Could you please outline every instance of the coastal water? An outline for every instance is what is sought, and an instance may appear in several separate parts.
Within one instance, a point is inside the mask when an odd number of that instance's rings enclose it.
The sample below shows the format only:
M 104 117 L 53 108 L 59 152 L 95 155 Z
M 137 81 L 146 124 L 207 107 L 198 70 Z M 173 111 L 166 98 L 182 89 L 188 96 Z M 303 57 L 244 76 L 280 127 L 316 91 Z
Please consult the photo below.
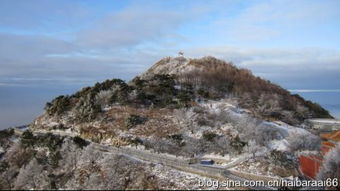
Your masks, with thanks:
M 306 92 L 296 92 L 292 91 L 292 93 L 296 93 L 300 95 L 306 99 L 318 103 L 322 106 L 329 111 L 332 116 L 338 119 L 340 119 L 340 92 L 326 92 L 318 91 L 312 92 L 314 91 Z
M 20 87 L 0 87 L 0 130 L 10 127 L 14 127 L 28 124 L 32 122 L 34 118 L 35 118 L 41 114 L 46 103 L 46 102 L 50 101 L 55 97 L 59 95 L 65 94 L 69 94 L 81 88 L 81 86 L 77 87 L 53 86 L 46 87 L 30 86 L 22 86 Z

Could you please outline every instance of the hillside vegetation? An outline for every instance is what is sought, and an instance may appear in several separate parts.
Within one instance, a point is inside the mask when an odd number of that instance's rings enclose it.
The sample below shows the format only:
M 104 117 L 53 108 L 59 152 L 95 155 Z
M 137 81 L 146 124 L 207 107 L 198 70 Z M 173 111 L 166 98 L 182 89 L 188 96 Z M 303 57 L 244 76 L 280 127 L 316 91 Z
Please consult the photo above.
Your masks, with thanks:
M 222 155 L 237 155 L 247 151 L 247 147 L 272 149 L 273 142 L 287 139 L 289 144 L 284 147 L 290 151 L 307 150 L 316 150 L 319 145 L 319 139 L 307 132 L 300 134 L 288 132 L 286 124 L 282 127 L 267 122 L 279 120 L 294 125 L 300 124 L 305 119 L 311 117 L 331 117 L 328 112 L 318 105 L 304 99 L 297 95 L 292 95 L 285 89 L 253 75 L 249 70 L 239 69 L 232 64 L 210 57 L 199 59 L 187 59 L 183 57 L 164 58 L 143 74 L 126 83 L 119 79 L 106 80 L 91 87 L 86 87 L 72 95 L 60 96 L 46 104 L 46 114 L 38 118 L 32 126 L 33 129 L 57 130 L 70 130 L 76 132 L 80 137 L 99 143 L 103 143 L 118 146 L 142 146 L 146 149 L 188 157 L 210 153 L 214 153 Z
M 107 80 L 92 87 L 87 87 L 71 96 L 59 96 L 51 102 L 47 103 L 45 109 L 50 116 L 57 115 L 62 115 L 68 112 L 73 113 L 75 121 L 92 121 L 107 107 L 113 105 L 127 105 L 135 107 L 151 107 L 172 108 L 189 107 L 197 102 L 211 100 L 218 100 L 223 98 L 230 97 L 237 99 L 239 107 L 249 109 L 254 116 L 270 120 L 280 120 L 293 125 L 301 123 L 304 119 L 311 118 L 333 118 L 327 111 L 319 105 L 305 100 L 298 95 L 292 95 L 286 90 L 268 81 L 255 76 L 248 69 L 240 69 L 230 63 L 211 57 L 205 57 L 201 59 L 193 59 L 177 58 L 177 63 L 171 62 L 171 58 L 167 58 L 163 59 L 157 63 L 147 72 L 147 77 L 143 76 L 135 78 L 128 84 L 119 79 Z
M 195 66 L 193 70 L 181 73 L 178 77 L 179 82 L 185 86 L 193 86 L 197 93 L 207 99 L 219 99 L 229 95 L 230 96 L 238 98 L 240 106 L 251 110 L 255 115 L 269 119 L 274 119 L 283 121 L 292 124 L 296 124 L 300 123 L 307 118 L 332 118 L 328 111 L 323 108 L 319 105 L 310 101 L 307 101 L 298 95 L 292 95 L 286 90 L 277 85 L 270 82 L 259 77 L 254 76 L 250 70 L 238 68 L 232 64 L 212 57 L 207 57 L 200 59 L 193 59 L 188 62 L 188 65 Z
M 88 142 L 78 137 L 71 138 L 59 136 L 51 134 L 39 135 L 34 135 L 29 131 L 24 132 L 22 136 L 17 136 L 10 130 L 0 131 L 0 148 L 5 148 L 0 153 L 0 190 L 81 190 L 106 190 L 110 189 L 127 190 L 148 190 L 191 189 L 198 189 L 198 181 L 204 178 L 197 175 L 190 174 L 172 169 L 160 164 L 155 164 L 149 163 L 116 153 L 110 153 L 96 148 L 94 144 Z
M 70 96 L 60 96 L 51 101 L 46 104 L 45 109 L 48 115 L 53 116 L 61 116 L 71 112 L 74 116 L 73 120 L 86 122 L 93 121 L 106 107 L 114 105 L 123 105 L 135 107 L 156 107 L 177 108 L 187 106 L 193 98 L 191 93 L 183 89 L 176 89 L 174 77 L 169 75 L 154 75 L 150 80 L 142 80 L 137 78 L 129 85 L 119 79 L 106 80 L 105 82 L 96 84 L 92 87 L 87 87 L 76 93 Z
M 115 147 L 133 147 L 138 150 L 144 150 L 153 153 L 161 153 L 192 160 L 216 157 L 216 163 L 227 165 L 237 162 L 237 169 L 246 172 L 258 173 L 267 176 L 277 176 L 281 177 L 298 176 L 298 156 L 300 152 L 318 152 L 321 142 L 320 138 L 305 129 L 298 127 L 307 117 L 331 117 L 327 111 L 320 106 L 290 93 L 279 86 L 255 76 L 249 70 L 236 68 L 233 64 L 211 57 L 206 57 L 199 59 L 189 59 L 182 57 L 168 58 L 161 60 L 144 73 L 136 77 L 127 83 L 119 79 L 111 79 L 80 90 L 72 95 L 62 95 L 47 103 L 45 108 L 46 112 L 35 120 L 29 128 L 33 133 L 25 132 L 12 148 L 13 131 L 0 132 L 0 152 L 4 157 L 0 159 L 2 171 L 0 176 L 9 177 L 6 181 L 0 181 L 0 188 L 37 188 L 38 182 L 28 178 L 28 172 L 32 169 L 38 169 L 36 165 L 42 161 L 48 161 L 38 166 L 42 169 L 31 174 L 38 177 L 41 172 L 48 173 L 51 179 L 39 178 L 47 188 L 93 188 L 96 184 L 98 188 L 111 188 L 114 184 L 118 188 L 178 188 L 167 184 L 167 179 L 162 179 L 169 171 L 162 168 L 163 170 L 132 161 L 126 162 L 126 158 L 118 157 L 109 157 L 94 147 L 93 143 Z M 104 166 L 100 168 L 88 158 L 96 155 L 102 156 Z M 135 174 L 131 169 L 142 167 L 138 172 L 145 172 L 145 178 L 135 181 Z M 67 182 L 57 178 L 62 173 L 56 170 L 57 168 L 73 177 Z M 109 173 L 97 169 L 110 169 L 110 174 L 105 178 L 98 179 L 99 175 Z M 147 184 L 149 175 L 156 177 L 151 184 Z M 131 173 L 129 175 L 118 173 L 122 171 Z M 131 177 L 130 181 L 123 180 L 124 177 Z M 19 176 L 10 175 L 19 172 Z M 81 162 L 69 163 L 75 160 Z M 66 158 L 73 156 L 77 158 Z M 11 184 L 15 180 L 15 185 Z

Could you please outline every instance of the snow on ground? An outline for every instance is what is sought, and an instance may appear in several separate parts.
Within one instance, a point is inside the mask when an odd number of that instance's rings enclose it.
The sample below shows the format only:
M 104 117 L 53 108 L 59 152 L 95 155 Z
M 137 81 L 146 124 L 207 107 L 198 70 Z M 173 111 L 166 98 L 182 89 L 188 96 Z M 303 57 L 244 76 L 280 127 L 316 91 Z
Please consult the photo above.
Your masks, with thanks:
M 232 157 L 228 155 L 223 156 L 216 154 L 208 154 L 201 156 L 201 158 L 214 160 L 218 161 L 218 165 L 228 168 L 237 166 L 233 169 L 251 173 L 273 176 L 272 169 L 272 165 L 268 164 L 269 165 L 264 164 L 264 161 L 249 162 L 249 158 L 251 161 L 252 155 L 248 153 L 246 153 L 236 157 Z M 281 139 L 272 140 L 269 145 L 269 150 L 257 153 L 256 154 L 257 157 L 262 155 L 271 150 L 289 151 L 290 144 L 287 140 L 288 137 L 303 134 L 309 135 L 311 133 L 304 129 L 288 125 L 288 124 L 279 121 L 273 122 L 266 121 L 262 121 L 261 125 L 276 129 L 280 135 Z M 203 102 L 199 104 L 209 112 L 219 114 L 228 115 L 229 118 L 236 122 L 243 119 L 252 118 L 246 110 L 240 108 L 230 99 L 226 99 L 224 100 Z M 230 123 L 222 124 L 213 129 L 210 128 L 209 130 L 216 131 L 221 131 L 230 130 L 231 133 L 237 132 Z M 194 137 L 199 139 L 202 135 L 203 131 L 208 130 L 204 127 L 202 127 L 196 131 L 192 135 L 188 130 L 188 136 Z M 74 136 L 76 134 L 69 129 L 65 130 L 52 130 L 50 131 L 55 133 Z M 169 158 L 176 158 L 185 160 L 189 158 L 179 157 L 164 153 L 160 153 L 160 155 L 165 156 Z M 146 150 L 144 146 L 138 146 L 137 149 L 146 152 L 156 154 L 150 150 Z M 118 130 L 117 133 L 121 136 L 125 135 L 128 136 L 128 132 L 122 132 Z M 59 123 L 54 122 L 50 122 L 49 127 L 57 126 Z M 188 180 L 184 178 L 184 181 L 189 181 L 190 183 L 191 174 L 181 177 L 189 177 Z M 175 171 L 170 173 L 168 173 L 167 176 L 176 176 L 171 174 L 171 173 L 175 174 L 180 172 Z M 136 149 L 136 147 L 132 146 L 127 146 L 133 149 Z M 96 125 L 100 126 L 99 121 Z M 107 144 L 111 144 L 108 140 Z M 190 120 L 190 116 L 185 116 L 189 118 Z M 265 173 L 267 169 L 268 173 Z
M 50 130 L 50 132 L 58 134 L 64 136 L 69 136 L 73 137 L 78 135 L 78 134 L 74 132 L 69 129 L 64 130 L 60 130 L 56 129 L 58 130 Z
M 187 64 L 189 63 L 191 59 L 189 58 L 184 57 L 180 56 L 182 57 L 178 57 L 170 58 L 172 57 L 163 58 L 162 61 L 166 61 L 163 63 L 154 65 L 148 70 L 140 76 L 142 78 L 150 76 L 148 75 L 159 74 L 178 74 L 187 72 L 198 68 L 194 66 Z
M 278 130 L 279 130 L 280 134 L 282 137 L 282 139 L 278 140 L 273 140 L 269 145 L 270 148 L 274 150 L 285 151 L 289 151 L 289 148 L 290 144 L 287 140 L 288 137 L 302 135 L 312 135 L 311 133 L 304 129 L 297 127 L 291 126 L 282 122 L 281 123 L 273 122 L 266 122 L 268 121 L 262 123 L 265 125 L 267 125 Z
M 233 171 L 239 172 L 246 175 L 248 174 L 252 178 L 255 174 L 258 179 L 281 179 L 282 177 L 276 175 L 273 171 L 273 167 L 269 164 L 264 164 L 260 162 L 254 161 L 249 162 L 243 163 L 243 164 L 236 167 L 229 169 Z
M 283 122 L 279 121 L 272 122 L 266 121 L 262 121 L 261 125 L 276 129 L 278 131 L 280 139 L 278 140 L 274 140 L 270 143 L 269 147 L 272 149 L 283 151 L 288 151 L 289 149 L 289 143 L 286 138 L 291 136 L 302 135 L 306 135 L 311 134 L 311 133 L 304 129 L 297 127 L 291 126 Z M 241 109 L 226 100 L 222 101 L 210 101 L 206 103 L 201 103 L 201 105 L 211 112 L 219 113 L 223 111 L 227 111 L 230 118 L 231 118 L 235 121 L 244 119 L 245 118 L 249 118 L 249 115 Z M 229 127 L 222 127 L 224 129 Z
M 269 160 L 265 157 L 260 157 L 258 158 L 252 159 L 245 161 L 234 167 L 230 168 L 230 170 L 240 172 L 244 174 L 255 175 L 259 178 L 267 179 L 268 177 L 274 179 L 280 179 L 284 177 L 298 176 L 299 175 L 296 169 L 291 169 L 287 168 L 284 166 L 279 166 L 274 164 Z
M 207 159 L 211 159 L 215 160 L 214 159 L 226 161 L 228 162 L 232 160 L 231 159 L 230 155 L 228 155 L 222 156 L 217 154 L 211 153 L 210 154 L 206 154 L 201 156 L 201 158 Z
M 235 105 L 231 103 L 231 100 L 229 100 L 225 99 L 227 100 L 222 100 L 216 101 L 210 100 L 207 102 L 202 103 L 200 104 L 201 106 L 206 108 L 207 109 L 211 112 L 215 112 L 216 113 L 220 112 L 224 110 L 230 110 L 234 112 L 234 113 L 241 114 L 242 112 L 242 110 Z
M 161 188 L 166 189 L 172 189 L 177 188 L 194 190 L 201 189 L 215 189 L 217 188 L 211 187 L 200 187 L 199 182 L 200 181 L 217 181 L 214 179 L 205 177 L 198 175 L 185 172 L 177 170 L 164 166 L 160 164 L 156 164 L 152 169 L 152 173 L 159 179 L 159 184 L 162 185 L 166 186 Z M 166 185 L 173 185 L 170 187 L 164 185 Z M 169 177 L 173 177 L 170 180 Z M 227 189 L 224 186 L 223 189 Z
M 112 107 L 110 106 L 106 106 L 101 110 L 105 112 L 106 112 L 110 110 L 111 110 Z
M 276 122 L 272 122 L 264 121 L 263 124 L 268 125 L 273 128 L 280 130 L 280 131 L 284 137 L 292 135 L 297 133 L 302 134 L 308 134 L 310 133 L 306 130 L 298 127 L 292 126 L 282 122 L 278 123 Z
M 238 119 L 245 118 L 249 118 L 249 116 L 246 111 L 231 103 L 226 100 L 224 101 L 210 101 L 205 103 L 201 103 L 202 106 L 205 107 L 211 112 L 219 113 L 223 111 L 228 111 L 228 115 L 231 115 L 232 118 Z M 263 121 L 261 125 L 268 126 L 277 129 L 280 133 L 280 135 L 284 138 L 288 136 L 290 136 L 298 134 L 309 134 L 311 133 L 302 128 L 292 126 L 280 121 L 268 122 L 270 121 Z
M 54 127 L 59 125 L 61 123 L 55 122 L 51 122 L 46 124 L 48 128 L 49 127 Z
M 184 135 L 192 138 L 199 139 L 202 137 L 204 129 L 203 131 L 202 127 L 200 130 L 193 132 L 195 133 L 189 132 L 185 132 Z
M 285 139 L 281 139 L 283 140 L 275 140 L 271 141 L 270 145 L 270 149 L 280 151 L 288 151 L 289 145 L 288 141 Z
M 19 138 L 16 136 L 13 137 L 12 138 L 11 136 L 10 141 L 14 143 L 18 143 L 19 142 Z
M 61 136 L 69 136 L 73 137 L 78 136 L 78 133 L 75 132 L 69 129 L 63 130 L 58 129 L 50 130 L 46 130 L 38 129 L 40 130 L 35 130 L 32 132 L 41 133 L 50 133 L 57 134 Z

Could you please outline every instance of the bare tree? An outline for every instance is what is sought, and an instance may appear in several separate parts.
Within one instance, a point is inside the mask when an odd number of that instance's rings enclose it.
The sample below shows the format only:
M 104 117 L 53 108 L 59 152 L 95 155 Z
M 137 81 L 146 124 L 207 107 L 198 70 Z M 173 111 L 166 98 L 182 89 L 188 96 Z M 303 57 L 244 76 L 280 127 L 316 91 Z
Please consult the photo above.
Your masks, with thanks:
M 190 109 L 180 109 L 175 111 L 175 118 L 179 126 L 189 130 L 192 132 L 190 133 L 194 133 L 195 126 L 197 126 L 196 121 L 197 114 Z
M 264 147 L 262 147 L 257 144 L 255 140 L 252 140 L 248 141 L 248 144 L 244 149 L 246 152 L 252 154 L 252 157 L 255 158 L 256 154 L 257 153 L 262 150 L 266 148 Z
M 321 141 L 319 137 L 314 135 L 310 133 L 297 133 L 299 134 L 295 134 L 288 137 L 287 140 L 290 145 L 291 152 L 292 151 L 305 150 L 309 150 L 311 151 L 316 150 L 318 149 L 320 145 L 320 141 Z
M 110 103 L 110 100 L 113 94 L 113 91 L 111 90 L 105 90 L 101 91 L 96 95 L 95 100 L 96 104 L 100 105 L 102 110 Z

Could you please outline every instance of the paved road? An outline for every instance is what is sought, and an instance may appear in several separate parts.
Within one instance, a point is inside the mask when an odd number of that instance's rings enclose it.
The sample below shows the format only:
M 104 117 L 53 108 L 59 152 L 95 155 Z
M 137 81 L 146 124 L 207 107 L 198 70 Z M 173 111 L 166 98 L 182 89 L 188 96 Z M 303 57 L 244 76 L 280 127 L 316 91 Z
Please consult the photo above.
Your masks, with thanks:
M 232 171 L 228 170 L 224 167 L 210 166 L 207 165 L 193 164 L 192 165 L 188 164 L 188 159 L 177 157 L 171 155 L 165 154 L 159 154 L 151 152 L 147 150 L 143 150 L 130 147 L 121 147 L 119 148 L 108 145 L 104 145 L 100 144 L 87 140 L 87 141 L 91 142 L 94 147 L 104 152 L 119 153 L 130 157 L 149 162 L 158 163 L 184 171 L 215 178 L 223 179 L 224 180 L 228 179 L 234 181 L 239 181 L 243 185 L 246 181 L 250 181 L 250 179 L 246 179 L 237 175 Z M 73 137 L 76 135 L 68 132 L 54 131 L 34 131 L 33 134 L 39 134 L 50 133 L 61 136 L 69 136 Z M 261 187 L 247 187 L 248 189 L 257 190 L 277 190 L 276 188 L 270 187 L 265 187 L 259 186 Z

